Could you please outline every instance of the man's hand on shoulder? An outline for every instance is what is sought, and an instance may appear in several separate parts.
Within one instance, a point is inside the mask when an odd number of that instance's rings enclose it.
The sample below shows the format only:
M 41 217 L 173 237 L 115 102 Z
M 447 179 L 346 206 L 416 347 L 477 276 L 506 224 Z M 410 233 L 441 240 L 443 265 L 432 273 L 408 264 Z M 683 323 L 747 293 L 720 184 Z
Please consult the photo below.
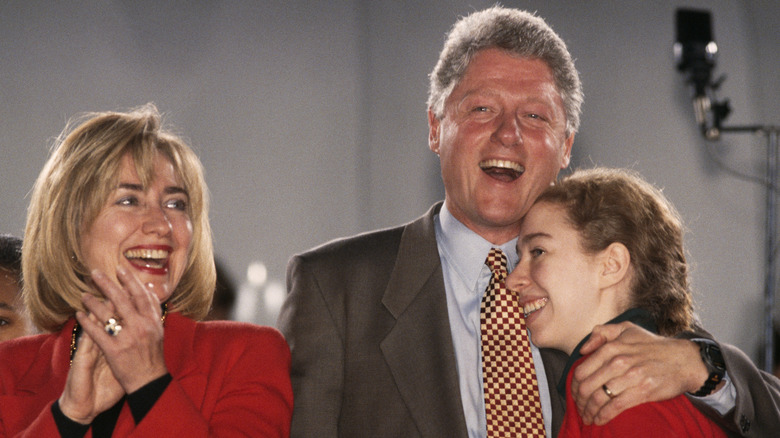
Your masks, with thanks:
M 659 336 L 628 322 L 618 324 L 602 325 L 595 327 L 590 338 L 580 351 L 584 355 L 591 354 L 576 368 L 572 383 L 572 394 L 580 414 L 586 424 L 604 424 L 625 410 L 642 403 L 669 399 L 687 392 L 696 392 L 709 375 L 702 361 L 697 344 L 691 341 Z

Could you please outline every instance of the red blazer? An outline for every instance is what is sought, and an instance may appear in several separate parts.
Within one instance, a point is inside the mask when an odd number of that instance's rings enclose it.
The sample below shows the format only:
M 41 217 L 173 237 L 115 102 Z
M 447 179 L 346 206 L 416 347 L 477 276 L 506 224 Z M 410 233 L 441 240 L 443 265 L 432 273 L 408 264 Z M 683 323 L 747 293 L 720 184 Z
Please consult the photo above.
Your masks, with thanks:
M 708 438 L 723 438 L 727 437 L 726 433 L 712 421 L 693 406 L 689 399 L 682 395 L 660 402 L 650 402 L 638 405 L 623 412 L 603 426 L 585 425 L 577 410 L 571 394 L 571 383 L 575 368 L 584 358 L 576 362 L 567 376 L 566 395 L 566 411 L 559 437 L 564 438 L 587 438 L 628 437 L 659 438 L 677 437 Z
M 281 334 L 273 328 L 226 321 L 198 323 L 178 314 L 168 314 L 165 324 L 164 348 L 166 364 L 173 379 L 156 403 L 137 426 L 126 403 L 123 407 L 113 434 L 114 437 L 143 437 L 162 436 L 186 438 L 217 436 L 288 437 L 293 405 L 289 374 L 290 354 L 287 344 Z M 76 319 L 71 319 L 59 333 L 33 336 L 0 343 L 0 437 L 42 437 L 59 436 L 50 407 L 61 395 L 69 368 L 70 337 Z

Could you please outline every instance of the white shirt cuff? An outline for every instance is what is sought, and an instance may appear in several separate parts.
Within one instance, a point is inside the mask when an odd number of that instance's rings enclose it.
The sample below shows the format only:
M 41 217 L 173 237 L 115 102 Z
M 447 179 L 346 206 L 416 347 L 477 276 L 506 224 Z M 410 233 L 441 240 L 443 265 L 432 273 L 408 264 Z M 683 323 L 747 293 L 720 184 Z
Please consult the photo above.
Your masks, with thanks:
M 691 397 L 700 400 L 704 403 L 717 411 L 722 416 L 723 416 L 736 406 L 736 388 L 731 382 L 727 371 L 722 379 L 725 383 L 722 388 L 706 396 L 698 397 L 691 395 Z

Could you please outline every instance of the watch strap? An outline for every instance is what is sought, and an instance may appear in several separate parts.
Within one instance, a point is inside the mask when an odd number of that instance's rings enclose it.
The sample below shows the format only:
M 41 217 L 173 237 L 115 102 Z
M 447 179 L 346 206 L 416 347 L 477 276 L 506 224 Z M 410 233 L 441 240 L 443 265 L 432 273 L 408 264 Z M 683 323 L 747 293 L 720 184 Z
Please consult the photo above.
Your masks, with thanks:
M 716 343 L 705 340 L 693 340 L 699 345 L 701 357 L 709 373 L 708 377 L 701 388 L 692 395 L 699 397 L 708 396 L 723 379 L 726 371 L 725 367 L 725 363 L 720 352 L 720 349 Z

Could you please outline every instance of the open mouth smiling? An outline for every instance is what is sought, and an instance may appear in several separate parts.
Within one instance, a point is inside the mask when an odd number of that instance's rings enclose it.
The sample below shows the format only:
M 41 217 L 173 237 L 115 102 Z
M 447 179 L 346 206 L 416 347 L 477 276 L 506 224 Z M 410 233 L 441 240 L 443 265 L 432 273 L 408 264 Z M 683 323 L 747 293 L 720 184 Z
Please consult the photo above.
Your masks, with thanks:
M 499 180 L 507 182 L 511 182 L 519 178 L 524 173 L 525 169 L 520 164 L 509 160 L 489 159 L 490 160 L 485 160 L 479 163 L 479 167 L 488 175 Z
M 548 300 L 547 298 L 540 298 L 523 304 L 523 309 L 524 317 L 527 317 L 534 312 L 542 308 L 547 304 Z
M 124 254 L 125 258 L 132 264 L 137 267 L 142 268 L 158 270 L 163 270 L 167 268 L 170 251 L 163 249 L 143 249 L 138 248 L 127 250 Z

